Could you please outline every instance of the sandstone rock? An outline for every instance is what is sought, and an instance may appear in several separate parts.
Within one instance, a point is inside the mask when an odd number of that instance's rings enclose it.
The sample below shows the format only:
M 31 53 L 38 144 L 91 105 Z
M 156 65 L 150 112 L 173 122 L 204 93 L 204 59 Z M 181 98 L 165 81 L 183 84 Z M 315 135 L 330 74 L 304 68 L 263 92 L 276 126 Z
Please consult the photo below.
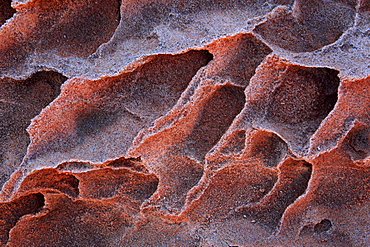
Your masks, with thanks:
M 0 246 L 336 246 L 367 246 L 369 242 L 370 220 L 370 5 L 368 0 L 237 0 L 210 0 L 190 1 L 144 0 L 100 1 L 21 0 L 0 2 L 0 188 Z

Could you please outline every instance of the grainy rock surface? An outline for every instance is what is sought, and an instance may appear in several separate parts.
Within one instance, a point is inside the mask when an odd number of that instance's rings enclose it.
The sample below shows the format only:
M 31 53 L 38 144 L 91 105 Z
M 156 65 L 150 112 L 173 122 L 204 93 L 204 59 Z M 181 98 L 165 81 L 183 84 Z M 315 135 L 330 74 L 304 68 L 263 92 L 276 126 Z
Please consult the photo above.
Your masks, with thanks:
M 110 0 L 106 1 L 80 0 L 1 0 L 0 6 L 0 189 L 0 246 L 260 246 L 369 246 L 370 216 L 370 1 L 366 0 L 179 0 Z

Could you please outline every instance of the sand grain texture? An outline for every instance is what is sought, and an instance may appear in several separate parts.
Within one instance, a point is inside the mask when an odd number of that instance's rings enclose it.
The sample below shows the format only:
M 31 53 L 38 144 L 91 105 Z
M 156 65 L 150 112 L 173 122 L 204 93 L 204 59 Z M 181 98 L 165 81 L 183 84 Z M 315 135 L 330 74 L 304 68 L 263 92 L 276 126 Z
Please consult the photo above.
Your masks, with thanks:
M 206 0 L 192 1 L 146 0 L 72 1 L 50 0 L 2 0 L 0 7 L 0 246 L 200 246 L 369 246 L 370 216 L 370 2 L 366 0 Z

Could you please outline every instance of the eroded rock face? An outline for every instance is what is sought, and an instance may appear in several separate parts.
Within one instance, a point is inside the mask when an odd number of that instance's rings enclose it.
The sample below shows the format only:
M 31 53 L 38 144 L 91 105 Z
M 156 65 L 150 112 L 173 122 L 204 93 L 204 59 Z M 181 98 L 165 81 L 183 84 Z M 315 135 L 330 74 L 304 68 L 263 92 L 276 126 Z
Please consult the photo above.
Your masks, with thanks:
M 0 2 L 0 145 L 0 246 L 367 246 L 370 241 L 370 88 L 370 7 L 368 0 L 316 0 L 176 1 L 158 0 L 136 1 L 64 1 L 25 0 Z

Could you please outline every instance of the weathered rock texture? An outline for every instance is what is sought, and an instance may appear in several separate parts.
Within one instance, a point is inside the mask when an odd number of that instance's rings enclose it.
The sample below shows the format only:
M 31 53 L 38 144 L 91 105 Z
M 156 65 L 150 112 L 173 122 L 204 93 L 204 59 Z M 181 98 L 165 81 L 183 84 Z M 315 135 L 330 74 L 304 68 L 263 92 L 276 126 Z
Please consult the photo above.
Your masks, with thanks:
M 146 0 L 72 1 L 50 0 L 2 0 L 0 4 L 0 186 L 0 245 L 5 246 L 326 246 L 370 246 L 370 1 L 366 0 L 206 0 L 192 1 Z

